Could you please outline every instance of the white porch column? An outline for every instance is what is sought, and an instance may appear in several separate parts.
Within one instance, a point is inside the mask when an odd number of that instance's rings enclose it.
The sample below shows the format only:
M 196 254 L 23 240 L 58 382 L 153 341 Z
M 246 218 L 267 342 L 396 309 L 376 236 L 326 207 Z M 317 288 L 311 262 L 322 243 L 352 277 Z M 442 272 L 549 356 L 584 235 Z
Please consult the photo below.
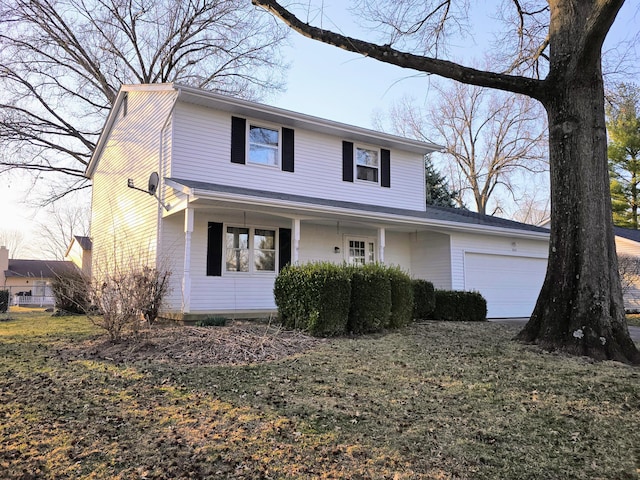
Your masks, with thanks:
M 299 260 L 299 255 L 300 233 L 300 218 L 294 218 L 292 224 L 292 245 L 293 249 L 291 263 L 293 265 L 297 265 Z
M 190 275 L 191 253 L 191 242 L 194 223 L 194 210 L 191 208 L 186 208 L 185 213 L 185 218 L 184 231 L 185 235 L 183 275 L 182 284 L 182 307 L 183 313 L 190 313 L 191 278 Z
M 378 262 L 380 263 L 384 263 L 384 259 L 385 243 L 386 242 L 385 235 L 385 228 L 381 227 L 378 230 Z

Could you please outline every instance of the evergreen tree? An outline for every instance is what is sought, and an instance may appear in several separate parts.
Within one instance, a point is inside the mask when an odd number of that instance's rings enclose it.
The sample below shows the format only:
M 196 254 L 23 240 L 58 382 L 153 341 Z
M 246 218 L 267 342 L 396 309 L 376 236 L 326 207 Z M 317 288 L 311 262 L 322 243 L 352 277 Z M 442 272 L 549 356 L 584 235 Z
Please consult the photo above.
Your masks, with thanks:
M 440 174 L 435 168 L 429 156 L 425 157 L 425 172 L 426 194 L 426 204 L 434 206 L 455 207 L 457 202 L 459 204 L 458 193 L 450 191 L 446 177 Z
M 607 124 L 610 183 L 614 223 L 619 226 L 638 229 L 638 206 L 640 202 L 640 87 L 633 84 L 621 84 L 615 94 L 612 104 L 607 110 L 608 120 Z

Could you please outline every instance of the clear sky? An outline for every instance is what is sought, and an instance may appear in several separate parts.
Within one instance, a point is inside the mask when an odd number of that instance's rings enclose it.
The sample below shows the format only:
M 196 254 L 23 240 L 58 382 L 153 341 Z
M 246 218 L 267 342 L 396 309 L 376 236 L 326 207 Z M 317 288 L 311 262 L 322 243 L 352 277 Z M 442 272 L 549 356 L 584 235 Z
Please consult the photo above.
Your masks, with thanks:
M 394 101 L 407 94 L 426 101 L 429 78 L 413 71 L 377 62 L 306 38 L 291 32 L 292 47 L 284 52 L 291 63 L 287 91 L 270 99 L 269 103 L 279 107 L 336 121 L 371 128 L 374 112 L 386 112 Z M 24 233 L 24 246 L 30 251 L 20 256 L 37 258 L 38 224 L 47 220 L 46 212 L 32 207 L 28 199 L 38 194 L 30 189 L 31 184 L 15 174 L 5 174 L 0 175 L 0 196 L 2 203 L 0 210 L 0 230 L 18 230 Z M 631 32 L 636 32 L 639 17 L 637 0 L 627 0 L 608 38 L 609 45 L 622 39 L 629 39 Z M 339 9 L 333 9 L 326 0 L 325 5 L 337 21 L 343 22 Z M 486 6 L 494 5 L 495 1 L 487 0 L 480 3 Z M 328 19 L 323 26 L 329 29 L 333 28 Z M 640 83 L 640 78 L 630 80 Z M 471 51 L 470 46 L 461 45 Z M 343 4 L 334 0 L 335 5 Z M 353 35 L 356 31 L 345 32 Z

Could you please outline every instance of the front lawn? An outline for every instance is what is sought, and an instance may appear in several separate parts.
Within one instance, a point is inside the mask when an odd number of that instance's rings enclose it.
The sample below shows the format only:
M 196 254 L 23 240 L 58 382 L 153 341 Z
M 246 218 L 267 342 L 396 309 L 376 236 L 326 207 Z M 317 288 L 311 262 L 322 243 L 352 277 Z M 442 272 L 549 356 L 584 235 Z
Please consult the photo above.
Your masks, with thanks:
M 13 320 L 0 321 L 0 477 L 10 479 L 45 478 L 174 479 L 178 478 L 517 479 L 637 479 L 640 471 L 640 369 L 612 362 L 594 363 L 588 359 L 562 357 L 510 342 L 518 327 L 489 323 L 423 323 L 385 335 L 319 341 L 264 326 L 234 332 L 227 327 L 172 329 L 149 335 L 140 343 L 107 348 L 85 318 L 12 314 Z

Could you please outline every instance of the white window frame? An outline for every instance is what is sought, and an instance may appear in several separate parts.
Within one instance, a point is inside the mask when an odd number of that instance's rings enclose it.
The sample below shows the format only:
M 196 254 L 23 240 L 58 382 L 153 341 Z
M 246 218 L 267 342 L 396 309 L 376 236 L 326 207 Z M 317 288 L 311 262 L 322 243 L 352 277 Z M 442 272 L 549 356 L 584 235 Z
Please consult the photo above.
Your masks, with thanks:
M 253 226 L 241 225 L 229 223 L 230 224 L 223 224 L 223 232 L 222 275 L 238 275 L 242 276 L 253 275 L 274 275 L 278 272 L 279 252 L 279 229 L 271 226 Z M 248 245 L 248 271 L 243 271 L 227 270 L 227 253 L 229 249 L 227 247 L 227 241 L 228 228 L 241 228 L 249 230 Z M 255 259 L 256 259 L 254 242 L 256 230 L 265 230 L 274 232 L 274 249 L 261 249 L 274 252 L 274 270 L 261 270 L 255 267 Z
M 352 235 L 346 235 L 344 238 L 344 260 L 351 265 L 362 265 L 362 263 L 352 261 L 350 253 L 350 242 L 354 241 L 357 242 L 364 242 L 365 246 L 365 264 L 376 263 L 377 259 L 377 240 L 371 237 Z
M 246 164 L 262 167 L 273 168 L 280 168 L 281 163 L 282 139 L 282 127 L 264 122 L 258 122 L 247 119 L 246 140 Z M 275 148 L 275 163 L 271 164 L 256 162 L 251 160 L 251 127 L 260 128 L 277 132 L 278 136 L 278 141 L 277 148 Z M 271 148 L 269 145 L 261 145 L 266 148 Z
M 375 147 L 367 145 L 360 145 L 354 144 L 354 178 L 357 182 L 361 182 L 365 184 L 376 185 L 380 185 L 381 173 L 381 152 L 380 148 Z M 377 157 L 377 166 L 373 167 L 368 165 L 358 164 L 358 150 L 374 152 Z M 371 169 L 375 169 L 376 173 L 376 181 L 372 180 L 362 179 L 358 177 L 358 166 Z

